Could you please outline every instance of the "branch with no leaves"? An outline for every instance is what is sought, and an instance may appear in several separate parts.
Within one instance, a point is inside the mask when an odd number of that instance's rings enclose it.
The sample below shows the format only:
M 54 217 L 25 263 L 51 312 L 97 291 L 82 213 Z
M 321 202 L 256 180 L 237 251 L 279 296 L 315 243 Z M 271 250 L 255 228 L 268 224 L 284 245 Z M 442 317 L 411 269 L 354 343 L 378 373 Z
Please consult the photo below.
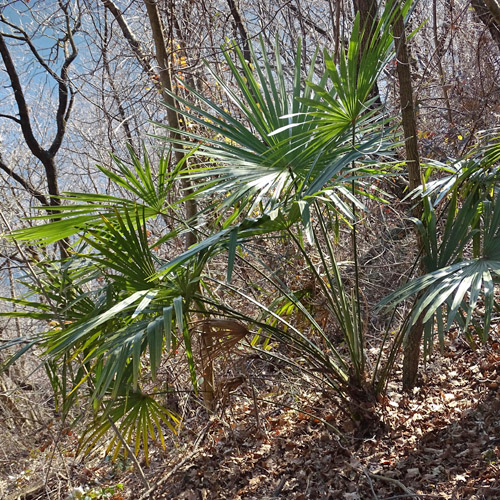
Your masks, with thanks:
M 109 10 L 118 24 L 124 36 L 129 43 L 139 62 L 147 74 L 153 77 L 156 73 L 148 58 L 141 48 L 140 43 L 131 30 L 121 11 L 112 0 L 101 0 L 104 6 Z
M 70 66 L 77 56 L 78 52 L 73 36 L 75 28 L 71 28 L 69 14 L 66 7 L 60 2 L 61 7 L 65 14 L 66 28 L 66 32 L 63 43 L 65 59 L 61 68 L 60 75 L 58 82 L 59 86 L 59 102 L 56 116 L 57 132 L 55 137 L 48 151 L 50 155 L 55 155 L 62 143 L 66 128 L 66 124 L 71 112 L 74 100 L 74 94 L 70 83 L 68 74 Z M 71 50 L 68 50 L 68 41 L 71 48 Z M 70 96 L 68 104 L 68 95 Z
M 0 169 L 2 170 L 18 183 L 30 194 L 42 204 L 42 205 L 47 206 L 49 205 L 49 201 L 41 192 L 34 188 L 30 182 L 22 177 L 5 164 L 0 153 Z
M 4 39 L 4 35 L 0 32 L 0 55 L 3 60 L 5 68 L 9 77 L 18 109 L 19 117 L 19 121 L 25 141 L 33 155 L 42 161 L 42 159 L 46 153 L 40 145 L 35 137 L 32 129 L 28 106 L 25 99 L 23 89 L 14 63 L 11 56 L 10 52 Z
M 7 73 L 17 106 L 18 116 L 2 115 L 2 117 L 12 120 L 19 124 L 24 140 L 30 151 L 44 166 L 47 185 L 47 190 L 51 197 L 47 197 L 38 191 L 24 178 L 2 162 L 0 168 L 25 189 L 46 207 L 60 205 L 57 170 L 55 160 L 56 155 L 60 148 L 66 132 L 66 125 L 72 110 L 74 99 L 74 95 L 69 78 L 69 68 L 78 55 L 77 47 L 73 38 L 74 33 L 78 30 L 80 23 L 79 16 L 73 24 L 67 5 L 59 0 L 59 5 L 64 15 L 65 25 L 63 37 L 58 40 L 64 50 L 64 58 L 59 75 L 51 68 L 48 62 L 40 54 L 33 42 L 33 38 L 21 27 L 16 25 L 0 14 L 0 22 L 12 29 L 13 33 L 0 33 L 0 55 Z M 55 119 L 56 123 L 55 135 L 49 147 L 45 149 L 41 143 L 35 136 L 29 108 L 16 66 L 9 47 L 5 41 L 10 38 L 24 42 L 45 72 L 56 81 L 58 86 L 58 101 Z
M 7 33 L 1 33 L 2 36 L 25 42 L 27 44 L 33 55 L 38 62 L 50 75 L 54 79 L 59 82 L 60 78 L 57 74 L 46 62 L 40 55 L 38 51 L 32 41 L 30 37 L 24 29 L 14 24 L 9 21 L 2 15 L 0 15 L 0 21 L 13 29 L 15 33 L 19 33 L 19 35 Z

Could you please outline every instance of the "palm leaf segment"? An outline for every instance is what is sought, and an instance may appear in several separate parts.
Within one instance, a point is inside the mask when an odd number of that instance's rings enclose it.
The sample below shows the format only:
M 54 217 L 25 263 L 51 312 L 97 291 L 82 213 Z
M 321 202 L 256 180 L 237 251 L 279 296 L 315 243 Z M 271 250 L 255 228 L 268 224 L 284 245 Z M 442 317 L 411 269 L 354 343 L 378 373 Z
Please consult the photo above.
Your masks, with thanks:
M 169 207 L 167 199 L 176 181 L 177 176 L 188 156 L 177 165 L 173 172 L 169 172 L 170 154 L 160 156 L 156 173 L 152 170 L 149 156 L 145 149 L 142 161 L 129 146 L 130 165 L 113 155 L 112 158 L 115 169 L 98 166 L 99 169 L 117 190 L 117 194 L 108 194 L 69 192 L 59 198 L 66 203 L 54 207 L 53 213 L 32 218 L 33 220 L 48 221 L 41 225 L 13 231 L 12 236 L 19 241 L 28 241 L 33 244 L 47 245 L 89 230 L 101 228 L 110 222 L 119 224 L 119 219 L 125 219 L 128 215 L 135 218 L 134 213 L 146 219 L 167 213 Z M 127 196 L 120 195 L 118 189 L 126 192 Z
M 233 209 L 238 204 L 241 215 L 247 215 L 262 202 L 264 210 L 272 210 L 278 205 L 285 206 L 292 196 L 301 198 L 326 193 L 330 201 L 345 214 L 350 214 L 350 208 L 340 200 L 348 195 L 344 185 L 353 178 L 375 173 L 370 164 L 353 167 L 353 163 L 388 154 L 389 145 L 383 141 L 383 120 L 369 107 L 368 96 L 377 78 L 392 54 L 392 36 L 387 28 L 388 18 L 384 15 L 371 45 L 360 55 L 360 37 L 359 16 L 356 20 L 347 52 L 343 54 L 338 66 L 325 51 L 326 72 L 319 80 L 315 74 L 316 53 L 311 62 L 304 86 L 301 74 L 301 47 L 297 49 L 292 87 L 287 84 L 277 43 L 273 65 L 262 43 L 258 54 L 252 47 L 252 62 L 247 62 L 238 47 L 224 51 L 224 57 L 237 85 L 235 90 L 221 77 L 209 69 L 213 77 L 235 110 L 231 112 L 189 86 L 190 100 L 171 94 L 179 103 L 187 130 L 175 130 L 168 126 L 164 127 L 183 136 L 185 140 L 176 140 L 177 147 L 192 148 L 193 144 L 200 144 L 195 154 L 199 165 L 182 173 L 196 183 L 196 196 L 219 194 L 224 196 L 218 207 Z M 196 132 L 200 127 L 209 133 Z M 330 90 L 325 90 L 330 80 Z M 231 59 L 234 52 L 236 63 Z
M 462 162 L 455 167 L 447 167 L 450 175 L 430 184 L 424 191 L 424 214 L 422 220 L 414 220 L 420 232 L 425 249 L 424 262 L 428 273 L 408 283 L 382 301 L 379 306 L 393 305 L 417 296 L 409 323 L 411 327 L 420 317 L 424 323 L 426 331 L 425 338 L 426 353 L 432 348 L 435 326 L 441 345 L 444 341 L 444 334 L 456 320 L 467 335 L 469 325 L 474 319 L 473 315 L 482 298 L 485 313 L 482 319 L 481 337 L 484 342 L 488 337 L 495 300 L 494 287 L 500 277 L 500 203 L 498 199 L 498 184 L 499 174 L 498 161 L 499 143 L 497 138 L 492 144 L 475 152 L 466 162 Z M 438 240 L 438 224 L 435 207 L 431 200 L 437 203 L 448 200 L 445 212 L 446 218 L 442 238 Z M 463 192 L 466 196 L 462 202 L 459 197 Z

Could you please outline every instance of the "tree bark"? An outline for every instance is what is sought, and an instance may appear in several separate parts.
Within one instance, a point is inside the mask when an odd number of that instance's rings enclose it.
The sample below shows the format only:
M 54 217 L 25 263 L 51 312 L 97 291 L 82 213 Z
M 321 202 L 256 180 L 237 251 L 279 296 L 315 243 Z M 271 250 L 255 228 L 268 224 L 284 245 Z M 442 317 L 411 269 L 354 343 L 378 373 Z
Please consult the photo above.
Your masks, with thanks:
M 363 30 L 362 41 L 362 45 L 363 49 L 371 42 L 373 30 L 375 29 L 375 25 L 377 21 L 377 15 L 378 5 L 376 0 L 353 0 L 354 9 L 356 13 L 359 12 L 360 18 L 360 25 Z
M 178 130 L 181 128 L 177 112 L 175 111 L 176 101 L 171 95 L 172 91 L 172 84 L 169 60 L 163 28 L 157 4 L 155 0 L 144 0 L 146 7 L 152 32 L 156 53 L 156 57 L 159 67 L 159 79 L 161 83 L 163 99 L 169 104 L 167 111 L 167 115 L 170 126 Z M 197 213 L 197 207 L 195 199 L 188 199 L 185 204 L 187 220 L 194 220 Z M 196 237 L 193 231 L 189 231 L 186 235 L 185 245 L 186 249 L 196 243 Z M 181 181 L 184 193 L 187 195 L 192 194 L 192 189 L 188 180 L 184 178 Z M 173 151 L 177 162 L 183 161 L 184 153 L 177 148 Z M 176 131 L 171 134 L 171 140 L 174 146 L 176 146 L 176 141 L 180 139 L 180 135 Z
M 500 5 L 498 1 L 499 0 L 484 0 L 484 2 L 488 8 L 490 12 L 493 19 L 497 26 L 500 26 Z
M 420 162 L 417 139 L 416 117 L 411 79 L 411 75 L 405 31 L 404 21 L 399 3 L 395 4 L 396 11 L 393 26 L 393 32 L 396 46 L 397 72 L 399 83 L 400 105 L 405 142 L 406 158 L 407 169 L 409 178 L 409 190 L 412 191 L 421 185 Z M 420 318 L 410 329 L 407 335 L 404 347 L 403 374 L 403 390 L 412 390 L 416 383 L 420 354 L 420 348 L 423 332 L 423 325 Z M 413 216 L 420 219 L 423 207 L 419 204 L 413 208 Z M 419 235 L 417 235 L 419 249 L 423 248 Z
M 478 18 L 485 26 L 488 30 L 492 38 L 500 50 L 500 13 L 498 13 L 498 4 L 496 4 L 496 9 L 493 0 L 485 1 L 487 0 L 471 0 L 471 5 L 473 6 L 475 13 Z
M 354 11 L 360 15 L 360 24 L 362 31 L 362 39 L 361 43 L 362 51 L 371 43 L 375 27 L 378 20 L 378 7 L 377 0 L 353 0 Z M 370 98 L 375 98 L 377 106 L 382 104 L 379 87 L 376 81 L 370 93 Z
M 249 43 L 249 37 L 238 8 L 235 0 L 227 0 L 228 5 L 232 16 L 241 38 L 243 56 L 247 62 L 251 62 L 251 53 Z
M 177 112 L 173 109 L 176 105 L 176 101 L 168 92 L 172 93 L 172 84 L 169 59 L 161 20 L 156 0 L 144 0 L 153 37 L 156 54 L 156 59 L 159 69 L 158 75 L 162 99 L 171 106 L 167 109 L 167 118 L 170 126 L 177 130 L 181 129 Z M 103 4 L 113 15 L 120 27 L 124 37 L 129 43 L 137 59 L 146 73 L 152 77 L 156 77 L 156 72 L 143 51 L 138 40 L 130 29 L 122 13 L 112 0 L 101 0 Z M 177 133 L 172 131 L 170 139 L 175 148 L 174 155 L 175 159 L 178 163 L 185 157 L 177 142 L 181 136 Z M 197 207 L 195 199 L 188 199 L 185 205 L 187 219 L 194 219 L 197 213 Z M 190 230 L 186 235 L 185 243 L 186 249 L 196 243 L 196 235 Z M 184 192 L 187 196 L 192 193 L 191 185 L 187 179 L 182 179 L 181 184 Z
M 396 15 L 393 25 L 393 31 L 396 45 L 397 71 L 399 86 L 400 107 L 402 118 L 402 123 L 405 139 L 406 161 L 409 177 L 409 191 L 413 190 L 421 185 L 420 162 L 417 139 L 417 135 L 416 118 L 411 77 L 411 73 L 405 31 L 404 21 L 400 10 L 398 6 L 399 11 Z M 414 215 L 420 217 L 421 213 L 421 207 L 417 206 L 414 210 Z
M 66 133 L 66 126 L 72 110 L 74 96 L 69 79 L 69 68 L 79 54 L 73 38 L 73 34 L 79 26 L 79 20 L 72 27 L 67 9 L 61 5 L 66 20 L 66 30 L 63 38 L 60 42 L 64 51 L 64 59 L 58 75 L 43 58 L 34 45 L 29 35 L 23 28 L 8 21 L 4 16 L 0 15 L 0 21 L 12 29 L 13 33 L 0 33 L 0 54 L 13 91 L 18 113 L 18 117 L 2 115 L 3 117 L 11 119 L 19 125 L 25 142 L 32 155 L 39 160 L 45 170 L 45 179 L 49 196 L 46 196 L 31 185 L 30 181 L 10 168 L 0 156 L 0 168 L 44 206 L 49 214 L 55 213 L 50 207 L 55 207 L 61 205 L 57 168 L 55 158 L 61 146 Z M 29 108 L 17 70 L 6 41 L 7 38 L 14 39 L 27 45 L 35 58 L 43 69 L 58 83 L 58 100 L 55 120 L 56 124 L 54 137 L 49 147 L 45 149 L 34 134 Z M 62 239 L 60 247 L 62 257 L 67 257 L 68 242 Z

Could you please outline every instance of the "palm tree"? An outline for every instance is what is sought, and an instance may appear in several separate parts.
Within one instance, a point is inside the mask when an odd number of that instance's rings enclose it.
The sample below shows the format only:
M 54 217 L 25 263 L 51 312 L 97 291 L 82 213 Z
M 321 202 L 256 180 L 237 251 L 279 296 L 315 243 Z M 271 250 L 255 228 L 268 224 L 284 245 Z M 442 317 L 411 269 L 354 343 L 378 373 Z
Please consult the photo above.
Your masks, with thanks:
M 67 411 L 79 396 L 89 395 L 99 416 L 84 440 L 88 449 L 119 421 L 118 431 L 138 451 L 141 445 L 147 451 L 148 437 L 163 439 L 162 423 L 175 429 L 176 414 L 161 405 L 146 383 L 144 366 L 148 366 L 153 383 L 160 363 L 174 355 L 178 346 L 183 345 L 194 390 L 200 382 L 191 342 L 190 313 L 218 315 L 253 322 L 266 329 L 278 340 L 290 342 L 307 362 L 310 373 L 323 374 L 344 404 L 367 393 L 359 296 L 344 285 L 327 229 L 327 214 L 334 214 L 355 228 L 356 212 L 363 209 L 362 197 L 370 192 L 363 185 L 382 173 L 394 141 L 386 139 L 386 119 L 369 98 L 371 89 L 392 54 L 391 10 L 388 6 L 369 45 L 361 53 L 359 17 L 355 20 L 351 38 L 337 66 L 325 51 L 325 72 L 319 79 L 315 77 L 316 57 L 312 61 L 303 84 L 299 46 L 293 83 L 288 87 L 277 48 L 273 65 L 262 43 L 259 52 L 252 48 L 252 61 L 248 63 L 236 47 L 224 53 L 238 90 L 233 90 L 221 76 L 213 76 L 239 112 L 238 118 L 194 89 L 188 89 L 197 104 L 176 95 L 184 121 L 197 124 L 199 131 L 183 132 L 184 140 L 176 139 L 174 147 L 182 146 L 185 157 L 168 173 L 169 155 L 161 159 L 155 176 L 147 153 L 141 161 L 132 151 L 130 164 L 114 158 L 119 174 L 101 167 L 102 175 L 129 193 L 129 197 L 82 193 L 67 193 L 68 204 L 58 206 L 50 221 L 12 234 L 17 240 L 44 246 L 68 237 L 72 244 L 69 258 L 62 262 L 51 261 L 35 266 L 30 287 L 33 294 L 45 297 L 44 303 L 20 301 L 32 311 L 23 314 L 50 321 L 49 328 L 29 341 L 41 348 L 55 389 Z M 297 297 L 278 283 L 284 298 L 305 315 L 327 345 L 328 352 L 272 310 L 281 327 L 245 315 L 214 300 L 203 274 L 206 264 L 218 253 L 228 251 L 228 282 L 231 276 L 238 246 L 255 237 L 286 232 L 318 277 L 330 309 L 343 331 L 348 349 L 347 358 L 340 354 Z M 168 196 L 176 182 L 188 177 L 194 190 L 186 197 L 196 197 L 204 207 L 196 218 L 215 210 L 219 215 L 208 229 L 196 228 L 203 238 L 197 244 L 167 261 L 154 251 L 159 244 L 174 249 L 177 236 L 193 229 L 191 221 L 176 220 L 175 229 L 151 242 L 147 227 L 154 219 L 174 218 L 177 202 L 169 205 Z M 308 257 L 305 239 L 317 249 L 326 272 L 322 276 Z M 182 168 L 188 155 L 199 167 Z M 116 438 L 115 454 L 121 450 L 123 439 Z M 312 221 L 312 214 L 319 218 L 317 228 Z M 235 53 L 238 65 L 230 57 Z

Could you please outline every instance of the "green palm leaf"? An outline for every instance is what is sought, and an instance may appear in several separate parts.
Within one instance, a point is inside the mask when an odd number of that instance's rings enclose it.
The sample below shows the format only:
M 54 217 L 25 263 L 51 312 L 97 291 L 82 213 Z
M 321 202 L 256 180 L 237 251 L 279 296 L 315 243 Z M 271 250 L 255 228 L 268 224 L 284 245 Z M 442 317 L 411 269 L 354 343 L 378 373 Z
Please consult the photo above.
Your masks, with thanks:
M 146 464 L 149 464 L 148 445 L 149 440 L 159 441 L 163 449 L 165 449 L 165 442 L 163 425 L 167 426 L 174 433 L 179 420 L 175 414 L 159 404 L 156 398 L 140 391 L 135 391 L 111 399 L 105 403 L 106 411 L 102 413 L 93 426 L 89 427 L 82 437 L 79 448 L 85 454 L 89 453 L 104 436 L 112 430 L 112 422 L 116 422 L 121 435 L 131 442 L 133 437 L 135 437 L 133 453 L 137 456 L 141 443 L 145 456 Z M 123 447 L 122 441 L 115 434 L 107 448 L 106 453 L 113 451 L 113 459 L 117 458 Z M 123 450 L 125 455 L 127 457 L 127 450 Z
M 99 166 L 100 171 L 113 183 L 127 191 L 131 198 L 95 193 L 86 193 L 70 192 L 58 197 L 63 204 L 55 206 L 50 215 L 43 215 L 30 218 L 35 221 L 45 221 L 42 225 L 17 230 L 12 232 L 12 237 L 19 241 L 26 241 L 43 245 L 49 245 L 62 239 L 71 237 L 89 230 L 102 228 L 108 220 L 113 223 L 120 219 L 126 218 L 128 213 L 139 213 L 146 219 L 167 213 L 168 206 L 167 195 L 172 189 L 178 175 L 189 155 L 183 158 L 175 167 L 172 172 L 168 171 L 170 160 L 170 154 L 160 157 L 156 175 L 152 172 L 150 159 L 145 149 L 142 163 L 130 147 L 129 148 L 131 167 L 127 166 L 124 161 L 112 156 L 118 172 Z
M 156 272 L 155 259 L 149 245 L 144 212 L 142 214 L 135 212 L 133 219 L 127 211 L 123 216 L 116 211 L 113 218 L 116 224 L 103 217 L 104 228 L 87 231 L 87 235 L 82 239 L 98 253 L 89 253 L 85 256 L 100 265 L 105 274 L 113 273 L 112 279 L 116 283 L 120 282 L 123 288 L 132 290 L 147 289 L 151 288 L 152 284 L 149 279 Z
M 258 207 L 265 212 L 280 206 L 285 210 L 291 197 L 316 195 L 327 187 L 335 195 L 331 197 L 332 209 L 338 201 L 344 216 L 351 214 L 342 202 L 348 181 L 381 172 L 374 164 L 365 169 L 362 164 L 371 156 L 379 158 L 383 154 L 388 158 L 391 145 L 384 140 L 383 121 L 376 120 L 373 112 L 366 112 L 368 87 L 376 81 L 377 73 L 369 79 L 367 73 L 374 70 L 372 64 L 361 75 L 359 81 L 343 91 L 344 100 L 356 102 L 358 113 L 356 144 L 352 144 L 353 121 L 349 118 L 346 125 L 338 126 L 338 111 L 345 107 L 339 97 L 339 89 L 325 90 L 326 80 L 333 77 L 333 69 L 329 68 L 318 84 L 302 85 L 300 46 L 297 51 L 293 86 L 287 86 L 278 48 L 273 68 L 263 44 L 261 46 L 262 61 L 258 59 L 252 48 L 252 62 L 246 62 L 239 48 L 234 48 L 238 65 L 233 62 L 229 51 L 223 53 L 237 85 L 238 94 L 220 77 L 212 72 L 214 78 L 241 115 L 237 119 L 229 111 L 192 88 L 187 88 L 193 98 L 189 100 L 172 94 L 181 106 L 180 112 L 185 122 L 203 128 L 199 133 L 193 128 L 173 131 L 183 136 L 186 140 L 176 140 L 176 146 L 188 149 L 194 144 L 201 143 L 194 156 L 199 160 L 197 166 L 181 173 L 194 183 L 196 197 L 224 195 L 205 210 L 228 209 L 235 216 L 245 217 Z M 383 43 L 371 52 L 371 59 L 378 62 L 377 71 L 383 67 L 390 51 L 391 36 L 384 32 Z M 359 33 L 354 31 L 349 57 L 355 58 L 359 47 L 355 40 Z M 306 78 L 311 82 L 314 78 L 314 57 Z M 353 161 L 360 162 L 354 169 Z M 384 58 L 378 60 L 384 49 Z
M 498 281 L 500 274 L 500 203 L 489 201 L 476 201 L 476 192 L 469 196 L 455 214 L 457 192 L 453 196 L 442 244 L 437 246 L 435 223 L 428 225 L 429 231 L 425 232 L 425 226 L 420 223 L 420 228 L 425 237 L 427 253 L 426 265 L 435 270 L 411 281 L 381 301 L 379 307 L 390 306 L 418 295 L 409 323 L 411 327 L 421 316 L 424 322 L 433 325 L 438 319 L 437 314 L 442 314 L 441 308 L 445 310 L 446 326 L 447 330 L 457 318 L 458 311 L 465 313 L 465 320 L 461 325 L 466 332 L 481 295 L 483 297 L 485 309 L 482 333 L 483 342 L 488 338 L 492 311 L 495 300 L 494 291 L 494 283 Z M 482 238 L 482 250 L 479 258 L 464 258 L 463 251 L 479 233 Z M 431 221 L 435 219 L 434 210 L 431 204 L 427 202 L 424 217 Z M 476 220 L 480 213 L 482 221 L 481 229 L 477 228 Z M 439 332 L 443 334 L 442 321 L 438 324 Z M 431 339 L 426 338 L 427 346 L 433 345 Z

